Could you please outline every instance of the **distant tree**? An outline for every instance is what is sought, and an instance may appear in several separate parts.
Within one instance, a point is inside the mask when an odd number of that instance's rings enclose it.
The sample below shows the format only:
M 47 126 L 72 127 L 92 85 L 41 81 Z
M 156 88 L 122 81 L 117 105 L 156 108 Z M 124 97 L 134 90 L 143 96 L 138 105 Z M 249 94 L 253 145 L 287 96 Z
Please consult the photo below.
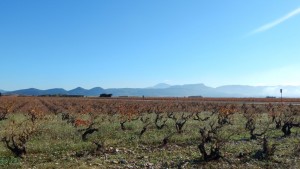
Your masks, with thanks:
M 1 98 L 2 94 L 0 91 L 0 96 Z
M 112 97 L 112 94 L 108 94 L 102 93 L 104 94 L 100 94 L 100 97 Z

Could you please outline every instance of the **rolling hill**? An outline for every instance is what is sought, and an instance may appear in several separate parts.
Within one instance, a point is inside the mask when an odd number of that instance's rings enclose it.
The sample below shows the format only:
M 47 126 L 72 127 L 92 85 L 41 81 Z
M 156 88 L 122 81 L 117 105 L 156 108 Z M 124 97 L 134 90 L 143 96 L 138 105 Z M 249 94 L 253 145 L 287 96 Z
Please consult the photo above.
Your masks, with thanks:
M 69 91 L 61 88 L 57 88 L 45 90 L 41 90 L 33 88 L 19 90 L 7 92 L 5 94 L 29 95 L 37 96 L 38 95 L 53 95 L 57 94 L 66 95 L 75 95 L 94 96 L 98 96 L 103 93 L 111 93 L 115 96 L 141 96 L 164 97 L 177 97 L 192 96 L 215 97 L 263 97 L 270 96 L 279 97 L 280 95 L 279 89 L 283 89 L 283 97 L 300 97 L 300 86 L 258 86 L 236 85 L 228 85 L 222 86 L 215 88 L 207 86 L 203 84 L 170 85 L 162 83 L 156 85 L 152 87 L 144 88 L 114 88 L 104 89 L 100 87 L 96 87 L 91 89 L 85 89 L 81 87 L 78 87 Z

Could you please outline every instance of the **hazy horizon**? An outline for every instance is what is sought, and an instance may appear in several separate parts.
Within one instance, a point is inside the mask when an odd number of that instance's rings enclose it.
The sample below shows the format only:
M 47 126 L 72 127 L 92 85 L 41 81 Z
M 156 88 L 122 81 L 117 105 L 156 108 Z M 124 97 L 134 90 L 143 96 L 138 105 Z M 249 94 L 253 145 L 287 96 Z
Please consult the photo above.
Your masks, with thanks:
M 217 86 L 210 86 L 204 83 L 195 83 L 187 84 L 189 83 L 181 84 L 173 84 L 163 83 L 159 83 L 157 84 L 151 85 L 139 87 L 125 87 L 121 86 L 117 87 L 110 87 L 96 86 L 90 87 L 78 86 L 71 88 L 56 87 L 44 88 L 32 87 L 15 89 L 11 90 L 7 90 L 0 88 L 0 90 L 9 91 L 15 91 L 17 90 L 32 89 L 30 88 L 42 90 L 55 89 L 63 89 L 68 91 L 71 90 L 78 88 L 81 88 L 89 90 L 94 88 L 98 88 L 99 87 L 105 89 L 114 89 L 131 88 L 142 89 L 151 88 L 155 87 L 155 86 L 160 84 L 164 84 L 172 86 L 176 86 L 193 85 L 198 85 L 202 84 L 208 87 L 215 88 L 226 86 L 243 86 L 260 87 L 280 87 L 284 86 L 295 87 L 300 87 L 300 85 L 256 85 L 238 84 L 228 84 Z
M 0 59 L 1 63 L 0 70 L 1 83 L 0 89 L 8 91 L 30 88 L 46 89 L 55 88 L 73 89 L 79 86 L 88 89 L 95 87 L 112 88 L 141 88 L 150 87 L 159 83 L 165 83 L 173 85 L 194 84 L 202 83 L 207 86 L 214 87 L 226 85 L 248 85 L 255 86 L 300 85 L 300 49 L 297 42 L 300 38 L 300 2 L 292 1 L 264 1 L 254 0 L 241 2 L 236 0 L 222 1 L 187 1 L 171 0 L 161 1 L 157 0 L 149 1 L 99 1 L 59 0 L 47 1 L 30 0 L 26 1 L 4 0 L 0 2 Z

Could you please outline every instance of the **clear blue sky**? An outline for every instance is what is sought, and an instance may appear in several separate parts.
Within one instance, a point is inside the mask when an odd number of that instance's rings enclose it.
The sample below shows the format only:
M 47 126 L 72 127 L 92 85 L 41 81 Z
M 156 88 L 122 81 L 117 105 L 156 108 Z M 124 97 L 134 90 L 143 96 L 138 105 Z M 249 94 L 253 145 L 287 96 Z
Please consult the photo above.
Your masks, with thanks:
M 98 86 L 106 88 L 117 87 L 147 87 L 162 82 L 173 84 L 180 84 L 203 83 L 212 87 L 229 84 L 266 85 L 276 85 L 283 84 L 300 85 L 300 1 L 266 0 L 247 0 L 243 1 L 231 0 L 222 1 L 218 0 L 110 0 L 43 0 L 0 0 L 0 89 L 11 90 L 33 87 L 43 89 L 58 87 L 70 89 L 80 86 L 86 88 L 90 88 Z

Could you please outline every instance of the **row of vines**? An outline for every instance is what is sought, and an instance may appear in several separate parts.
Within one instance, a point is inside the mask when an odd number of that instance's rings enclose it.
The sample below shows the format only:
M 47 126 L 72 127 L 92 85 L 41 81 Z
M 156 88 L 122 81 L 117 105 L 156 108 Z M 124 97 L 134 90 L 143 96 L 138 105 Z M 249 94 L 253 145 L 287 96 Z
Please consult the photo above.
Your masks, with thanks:
M 107 124 L 113 123 L 119 125 L 115 132 L 125 132 L 133 129 L 131 123 L 138 123 L 139 128 L 134 129 L 136 135 L 133 139 L 142 139 L 146 134 L 166 130 L 165 134 L 159 141 L 158 148 L 164 148 L 171 144 L 176 144 L 176 142 L 172 141 L 172 137 L 182 135 L 191 131 L 197 131 L 196 139 L 187 144 L 195 144 L 200 158 L 203 162 L 221 160 L 231 163 L 234 161 L 227 157 L 226 144 L 241 141 L 257 141 L 261 148 L 258 150 L 239 150 L 239 153 L 232 155 L 238 159 L 245 159 L 252 158 L 258 160 L 271 160 L 277 149 L 281 143 L 275 141 L 278 140 L 292 137 L 299 141 L 298 130 L 300 126 L 300 107 L 292 104 L 278 103 L 262 103 L 258 104 L 250 103 L 234 103 L 173 100 L 102 100 L 83 98 L 49 98 L 27 97 L 0 97 L 0 138 L 3 145 L 14 156 L 20 158 L 25 158 L 30 151 L 27 148 L 27 143 L 38 134 L 45 123 L 49 123 L 55 116 L 68 125 L 73 127 L 83 142 L 90 142 L 94 145 L 93 149 L 82 154 L 75 152 L 78 157 L 86 155 L 100 156 L 109 153 L 109 149 L 105 146 L 105 138 L 101 138 L 93 137 Z M 296 154 L 300 152 L 300 144 L 296 142 L 292 147 Z M 13 118 L 15 114 L 22 114 L 21 120 Z

